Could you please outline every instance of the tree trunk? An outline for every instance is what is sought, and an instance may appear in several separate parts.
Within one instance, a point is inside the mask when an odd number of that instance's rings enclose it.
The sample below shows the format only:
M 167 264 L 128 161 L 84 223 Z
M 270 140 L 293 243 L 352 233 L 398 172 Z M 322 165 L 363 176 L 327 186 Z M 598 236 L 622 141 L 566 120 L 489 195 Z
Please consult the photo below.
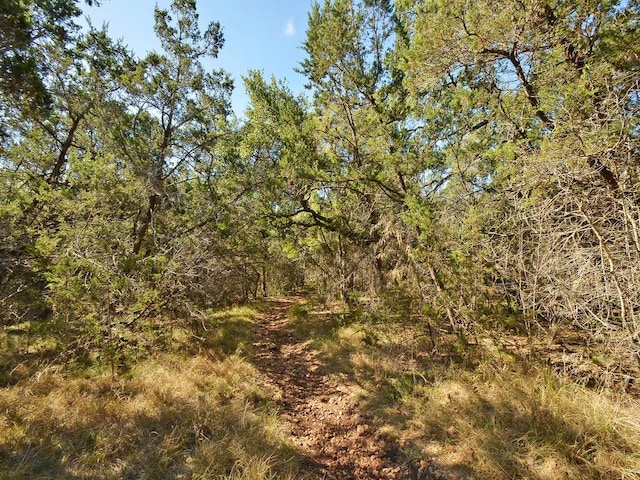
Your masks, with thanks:
M 148 208 L 141 223 L 140 227 L 137 233 L 133 248 L 133 254 L 136 255 L 140 252 L 142 245 L 147 233 L 153 219 L 153 215 L 159 198 L 159 196 L 155 193 L 150 196 Z

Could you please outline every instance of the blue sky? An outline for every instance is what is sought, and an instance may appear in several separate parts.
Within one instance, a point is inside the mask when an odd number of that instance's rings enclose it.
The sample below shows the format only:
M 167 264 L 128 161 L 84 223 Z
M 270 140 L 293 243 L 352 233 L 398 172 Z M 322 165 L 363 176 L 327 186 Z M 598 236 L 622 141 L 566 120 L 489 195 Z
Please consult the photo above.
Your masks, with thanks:
M 312 0 L 197 0 L 202 31 L 210 21 L 219 21 L 224 29 L 225 45 L 218 58 L 211 64 L 216 68 L 223 68 L 231 74 L 236 82 L 232 102 L 235 113 L 241 116 L 248 104 L 241 77 L 250 69 L 262 70 L 267 79 L 274 75 L 279 79 L 286 79 L 291 89 L 297 93 L 303 91 L 304 77 L 293 71 L 305 57 L 301 45 L 305 38 L 307 16 Z M 111 37 L 123 40 L 140 58 L 153 49 L 160 50 L 153 29 L 153 11 L 156 4 L 161 8 L 168 9 L 171 0 L 104 0 L 100 7 L 86 7 L 85 12 L 94 26 L 99 27 L 106 21 Z

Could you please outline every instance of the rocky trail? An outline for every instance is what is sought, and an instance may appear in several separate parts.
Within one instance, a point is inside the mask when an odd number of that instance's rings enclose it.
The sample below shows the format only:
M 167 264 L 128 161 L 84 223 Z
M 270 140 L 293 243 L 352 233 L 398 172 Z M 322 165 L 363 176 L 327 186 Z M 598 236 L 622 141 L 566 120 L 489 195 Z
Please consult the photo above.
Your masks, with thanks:
M 395 441 L 380 431 L 377 421 L 361 409 L 355 387 L 330 376 L 322 363 L 308 346 L 308 342 L 296 336 L 286 313 L 293 301 L 280 300 L 261 316 L 255 326 L 254 336 L 255 362 L 267 382 L 276 389 L 283 410 L 282 417 L 289 430 L 295 445 L 306 459 L 304 466 L 305 474 L 312 479 L 343 480 L 388 479 L 435 480 L 439 478 L 426 462 L 416 465 L 410 464 Z

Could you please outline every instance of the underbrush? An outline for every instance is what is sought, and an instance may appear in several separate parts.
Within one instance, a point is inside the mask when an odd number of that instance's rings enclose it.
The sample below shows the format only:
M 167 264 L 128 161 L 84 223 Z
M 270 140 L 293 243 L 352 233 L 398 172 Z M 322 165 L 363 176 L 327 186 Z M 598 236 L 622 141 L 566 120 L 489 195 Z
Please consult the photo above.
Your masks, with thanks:
M 21 377 L 0 389 L 0 478 L 10 480 L 57 478 L 84 479 L 213 479 L 222 478 L 254 480 L 300 478 L 297 471 L 297 452 L 288 446 L 286 436 L 279 426 L 276 405 L 269 400 L 272 393 L 262 387 L 257 370 L 241 355 L 249 343 L 248 325 L 258 314 L 244 307 L 213 314 L 203 323 L 197 339 L 187 330 L 174 329 L 171 350 L 151 355 L 130 365 L 126 374 L 114 375 L 98 363 L 84 369 L 50 365 L 35 368 L 24 363 Z
M 439 331 L 436 340 L 424 319 L 368 314 L 346 315 L 342 312 L 308 304 L 290 313 L 299 335 L 312 335 L 312 345 L 325 361 L 327 370 L 354 379 L 364 391 L 363 402 L 369 413 L 381 419 L 388 433 L 397 438 L 410 458 L 416 463 L 429 459 L 455 478 L 500 479 L 524 478 L 532 480 L 560 479 L 640 479 L 640 400 L 620 391 L 583 385 L 560 373 L 540 356 L 523 355 L 477 333 L 472 344 L 467 338 Z M 507 344 L 518 345 L 522 338 L 504 339 Z

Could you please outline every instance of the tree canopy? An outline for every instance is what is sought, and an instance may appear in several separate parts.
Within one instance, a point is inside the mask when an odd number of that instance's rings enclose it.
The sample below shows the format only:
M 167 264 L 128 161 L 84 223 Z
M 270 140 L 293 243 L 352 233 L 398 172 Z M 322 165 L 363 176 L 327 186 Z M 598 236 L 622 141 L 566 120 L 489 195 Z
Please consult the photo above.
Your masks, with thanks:
M 581 332 L 593 341 L 604 342 L 626 369 L 640 366 L 640 57 L 638 1 L 592 1 L 330 0 L 314 3 L 309 14 L 304 59 L 299 68 L 309 81 L 309 95 L 293 93 L 282 79 L 265 79 L 261 71 L 249 71 L 243 81 L 251 100 L 244 119 L 234 117 L 229 101 L 234 82 L 224 70 L 205 67 L 225 47 L 222 26 L 214 21 L 201 30 L 195 0 L 174 0 L 169 10 L 155 9 L 155 31 L 162 49 L 138 59 L 104 30 L 81 31 L 73 21 L 82 9 L 77 1 L 5 1 L 0 8 L 0 119 L 3 137 L 0 152 L 0 321 L 4 327 L 28 325 L 33 332 L 56 332 L 60 350 L 73 359 L 98 350 L 115 365 L 141 350 L 133 339 L 138 329 L 154 329 L 160 346 L 168 324 L 179 319 L 195 322 L 205 307 L 304 288 L 327 298 L 338 298 L 354 309 L 390 304 L 424 316 L 427 325 L 462 333 L 508 329 L 551 336 L 558 326 Z

